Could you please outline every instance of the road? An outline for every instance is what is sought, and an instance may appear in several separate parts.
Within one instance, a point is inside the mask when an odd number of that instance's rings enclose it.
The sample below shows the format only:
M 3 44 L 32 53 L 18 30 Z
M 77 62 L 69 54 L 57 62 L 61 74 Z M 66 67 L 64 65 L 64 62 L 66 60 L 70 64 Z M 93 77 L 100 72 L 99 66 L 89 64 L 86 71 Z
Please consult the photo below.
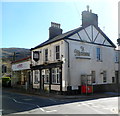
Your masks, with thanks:
M 102 98 L 92 100 L 82 101 L 78 99 L 56 99 L 45 97 L 36 96 L 21 94 L 9 92 L 7 91 L 3 91 L 2 94 L 2 109 L 3 115 L 10 114 L 117 114 L 118 112 L 118 97 Z

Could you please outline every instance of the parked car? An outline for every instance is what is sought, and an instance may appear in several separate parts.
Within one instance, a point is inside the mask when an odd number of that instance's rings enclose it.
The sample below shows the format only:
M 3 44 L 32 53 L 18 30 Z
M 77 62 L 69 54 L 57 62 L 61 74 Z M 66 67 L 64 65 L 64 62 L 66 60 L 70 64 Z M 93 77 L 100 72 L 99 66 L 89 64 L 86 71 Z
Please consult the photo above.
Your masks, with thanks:
M 11 75 L 4 75 L 2 78 L 2 86 L 5 87 L 11 87 Z

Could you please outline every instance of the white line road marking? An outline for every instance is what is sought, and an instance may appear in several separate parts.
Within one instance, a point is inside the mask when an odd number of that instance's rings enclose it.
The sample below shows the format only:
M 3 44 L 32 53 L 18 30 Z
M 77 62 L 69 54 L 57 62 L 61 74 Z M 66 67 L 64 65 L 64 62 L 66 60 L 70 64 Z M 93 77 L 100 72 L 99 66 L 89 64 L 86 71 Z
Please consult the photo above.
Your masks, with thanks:
M 41 111 L 49 113 L 52 112 L 56 112 L 58 110 L 53 110 L 47 111 L 40 107 L 39 105 L 35 104 L 26 103 L 17 101 L 18 100 L 13 99 L 14 102 L 22 104 L 32 105 L 37 106 L 37 109 L 38 107 Z M 32 112 L 31 110 L 30 113 Z M 56 102 L 55 100 L 54 102 Z M 51 100 L 52 102 L 52 99 Z
M 58 110 L 53 110 L 49 111 L 45 111 L 48 113 L 52 112 L 56 112 Z
M 37 106 L 41 111 L 45 112 L 45 110 L 38 105 Z
M 45 110 L 38 105 L 36 104 L 32 104 L 28 103 L 20 102 L 14 99 L 13 100 L 14 102 L 22 104 L 32 105 L 37 106 L 37 109 L 38 107 L 41 111 L 45 112 Z

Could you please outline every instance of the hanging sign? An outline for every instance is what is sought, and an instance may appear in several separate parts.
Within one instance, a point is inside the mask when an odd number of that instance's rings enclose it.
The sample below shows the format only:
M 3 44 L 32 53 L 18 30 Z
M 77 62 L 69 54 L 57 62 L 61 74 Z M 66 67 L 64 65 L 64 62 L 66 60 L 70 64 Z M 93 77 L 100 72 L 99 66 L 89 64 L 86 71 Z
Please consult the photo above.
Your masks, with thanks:
M 39 59 L 39 51 L 34 51 L 33 54 L 33 60 L 37 62 Z

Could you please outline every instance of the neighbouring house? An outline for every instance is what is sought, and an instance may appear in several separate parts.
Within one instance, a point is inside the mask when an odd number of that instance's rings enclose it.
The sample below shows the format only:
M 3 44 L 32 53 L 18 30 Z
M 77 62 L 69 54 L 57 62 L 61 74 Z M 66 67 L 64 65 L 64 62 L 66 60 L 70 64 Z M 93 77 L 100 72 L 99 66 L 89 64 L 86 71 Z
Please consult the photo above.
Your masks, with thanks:
M 118 46 L 118 58 L 119 60 L 118 59 L 119 64 L 118 65 L 119 77 L 119 85 L 120 83 L 120 37 L 118 40 L 117 38 Z M 119 91 L 120 93 L 120 89 L 119 87 Z
M 33 81 L 33 88 L 45 91 L 47 90 L 50 92 L 54 92 L 67 93 L 76 92 L 81 93 L 81 87 L 83 82 L 86 76 L 87 77 L 91 77 L 86 80 L 90 82 L 93 87 L 93 92 L 108 91 L 114 91 L 114 87 L 118 81 L 118 51 L 114 49 L 117 47 L 114 44 L 98 26 L 98 15 L 94 13 L 92 13 L 92 12 L 88 7 L 87 11 L 83 11 L 82 14 L 82 26 L 64 33 L 62 33 L 62 29 L 60 28 L 60 24 L 51 22 L 51 26 L 49 29 L 49 39 L 46 41 L 33 48 L 31 48 L 31 57 L 32 55 L 31 61 L 32 59 L 31 69 Z
M 31 76 L 32 78 L 31 73 L 30 67 L 31 63 L 31 57 L 26 57 L 28 58 L 25 58 L 12 62 L 12 77 L 14 77 L 14 82 L 15 80 L 14 85 L 15 86 L 20 86 L 18 85 L 25 87 L 26 84 L 27 88 L 29 86 L 33 83 L 32 82 Z

